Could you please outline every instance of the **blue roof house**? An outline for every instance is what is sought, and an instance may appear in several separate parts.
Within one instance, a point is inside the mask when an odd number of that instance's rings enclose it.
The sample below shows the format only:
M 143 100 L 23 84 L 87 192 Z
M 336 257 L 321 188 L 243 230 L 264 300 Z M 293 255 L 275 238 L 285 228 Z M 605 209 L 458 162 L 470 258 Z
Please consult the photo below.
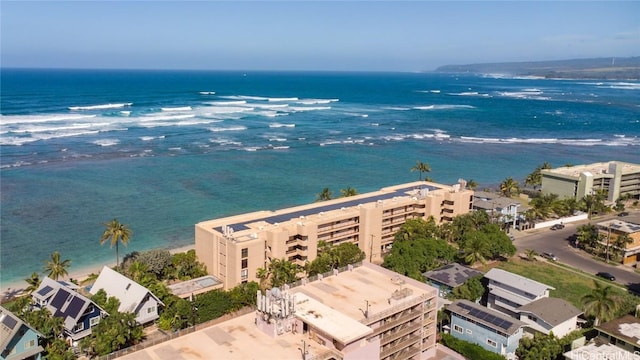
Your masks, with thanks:
M 43 335 L 32 328 L 11 312 L 0 306 L 0 360 L 6 360 L 29 359 L 40 360 L 43 349 L 39 344 L 39 340 Z
M 36 307 L 48 309 L 54 317 L 59 317 L 63 318 L 64 332 L 66 339 L 75 342 L 91 334 L 91 328 L 98 324 L 102 318 L 108 315 L 105 311 L 89 299 L 78 293 L 72 288 L 50 278 L 46 276 L 42 281 L 40 287 L 32 293 L 33 302 Z
M 459 339 L 472 343 L 477 344 L 487 350 L 504 356 L 508 358 L 514 358 L 516 350 L 523 335 L 523 329 L 526 325 L 526 323 L 496 311 L 483 307 L 483 306 L 467 300 L 457 300 L 447 306 L 447 310 L 451 313 L 451 335 Z

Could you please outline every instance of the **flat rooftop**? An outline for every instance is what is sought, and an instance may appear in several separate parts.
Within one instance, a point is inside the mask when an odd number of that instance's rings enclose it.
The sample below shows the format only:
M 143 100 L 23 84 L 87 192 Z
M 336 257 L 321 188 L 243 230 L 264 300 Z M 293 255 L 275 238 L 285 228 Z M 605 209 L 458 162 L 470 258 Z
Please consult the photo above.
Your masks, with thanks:
M 397 290 L 410 289 L 412 294 L 400 299 L 399 301 L 417 298 L 423 295 L 428 295 L 436 298 L 437 290 L 423 283 L 407 278 L 405 282 L 395 273 L 381 267 L 364 262 L 363 265 L 332 276 L 290 289 L 289 292 L 295 294 L 296 302 L 296 315 L 321 329 L 331 331 L 333 336 L 346 338 L 366 336 L 373 330 L 360 322 L 364 317 L 365 300 L 369 300 L 371 316 L 395 307 L 395 303 L 389 304 L 388 300 Z M 288 332 L 280 336 L 273 338 L 257 328 L 255 324 L 256 312 L 247 314 L 169 341 L 158 344 L 122 357 L 127 360 L 181 360 L 218 358 L 228 360 L 263 359 L 300 359 L 303 346 L 307 346 L 309 360 L 330 353 L 328 348 L 310 340 L 308 334 Z M 449 356 L 438 352 L 439 359 Z
M 607 174 L 608 172 L 610 163 L 616 163 L 622 167 L 622 174 L 636 173 L 640 173 L 640 165 L 637 164 L 615 161 L 610 162 L 604 162 L 580 165 L 565 167 L 561 167 L 552 169 L 544 170 L 555 174 L 558 174 L 568 176 L 577 177 L 584 172 L 589 172 L 595 176 L 599 174 Z
M 345 198 L 340 198 L 273 211 L 262 211 L 201 222 L 199 225 L 204 226 L 208 223 L 218 232 L 224 233 L 223 225 L 234 231 L 239 231 L 251 229 L 249 224 L 254 224 L 263 223 L 273 225 L 299 219 L 302 217 L 353 207 L 364 204 L 374 204 L 380 201 L 387 201 L 397 197 L 420 196 L 432 191 L 439 190 L 446 186 L 422 181 L 405 184 L 389 187 L 376 191 Z
M 222 281 L 211 275 L 207 275 L 205 276 L 189 280 L 174 284 L 168 286 L 169 290 L 175 295 L 182 298 L 188 297 L 192 294 L 198 294 L 216 289 L 222 287 L 223 285 Z
M 628 234 L 632 234 L 640 231 L 640 225 L 633 223 L 616 219 L 606 221 L 597 223 L 597 226 L 601 228 L 609 228 L 619 232 L 623 232 Z
M 426 284 L 415 280 L 400 276 L 396 273 L 364 261 L 362 265 L 350 271 L 345 271 L 333 276 L 327 277 L 320 281 L 316 281 L 290 289 L 290 293 L 297 294 L 301 293 L 330 307 L 353 319 L 360 321 L 365 321 L 364 313 L 368 301 L 370 318 L 393 307 L 395 301 L 401 302 L 425 296 L 437 298 L 437 289 Z

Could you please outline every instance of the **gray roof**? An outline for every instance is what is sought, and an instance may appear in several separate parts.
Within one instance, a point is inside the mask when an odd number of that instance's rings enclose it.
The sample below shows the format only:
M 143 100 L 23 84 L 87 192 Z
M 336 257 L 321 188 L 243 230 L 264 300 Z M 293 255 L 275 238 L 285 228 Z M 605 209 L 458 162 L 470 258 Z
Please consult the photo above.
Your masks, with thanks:
M 132 280 L 106 266 L 105 265 L 91 288 L 90 293 L 94 296 L 100 289 L 104 289 L 108 297 L 115 297 L 120 301 L 119 312 L 123 312 L 136 313 L 148 294 L 155 299 L 158 303 L 164 305 L 151 291 Z
M 503 197 L 487 200 L 475 198 L 473 204 L 474 207 L 488 210 L 495 209 L 502 209 L 507 208 L 511 206 L 519 206 L 520 202 L 509 198 Z
M 25 323 L 18 317 L 14 314 L 6 309 L 0 305 L 0 354 L 6 350 L 11 350 L 6 348 L 11 341 L 19 332 L 21 327 L 24 326 L 30 329 L 36 333 L 39 337 L 43 337 L 43 335 Z M 38 352 L 43 351 L 42 347 L 38 346 L 39 349 Z
M 519 307 L 516 311 L 520 313 L 525 312 L 534 314 L 537 317 L 554 327 L 566 321 L 583 313 L 583 312 L 571 304 L 562 299 L 549 297 L 545 297 Z
M 504 314 L 467 300 L 461 300 L 459 299 L 450 304 L 446 307 L 451 313 L 460 315 L 488 327 L 509 335 L 513 335 L 522 327 L 527 325 L 527 324 L 517 319 L 512 318 Z
M 454 288 L 464 284 L 468 279 L 484 274 L 477 270 L 456 263 L 452 263 L 439 268 L 425 272 L 423 275 L 426 278 L 448 286 Z
M 41 301 L 48 300 L 45 307 L 51 312 L 52 316 L 63 318 L 65 330 L 72 331 L 78 321 L 83 315 L 88 307 L 91 305 L 95 306 L 102 311 L 104 311 L 89 299 L 63 284 L 48 277 L 44 277 L 38 289 L 32 293 L 32 297 Z
M 485 274 L 485 277 L 491 280 L 507 285 L 536 296 L 544 295 L 547 289 L 556 290 L 553 287 L 527 278 L 501 269 L 494 268 Z

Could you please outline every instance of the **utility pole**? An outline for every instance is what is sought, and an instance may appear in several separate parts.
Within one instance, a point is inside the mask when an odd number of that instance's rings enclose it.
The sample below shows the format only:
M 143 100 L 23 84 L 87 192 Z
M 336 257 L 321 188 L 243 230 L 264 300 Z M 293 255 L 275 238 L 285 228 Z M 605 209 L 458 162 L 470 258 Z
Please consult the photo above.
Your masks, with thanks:
M 372 263 L 373 248 L 373 244 L 374 236 L 375 235 L 371 234 L 370 247 L 369 262 Z

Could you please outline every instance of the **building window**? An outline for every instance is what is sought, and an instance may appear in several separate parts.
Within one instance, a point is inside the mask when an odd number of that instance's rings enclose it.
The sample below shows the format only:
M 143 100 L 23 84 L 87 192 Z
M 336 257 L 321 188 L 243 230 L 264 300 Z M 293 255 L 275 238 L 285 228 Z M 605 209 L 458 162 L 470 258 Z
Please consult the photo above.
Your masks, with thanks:
M 468 334 L 472 334 L 472 330 L 468 329 L 466 329 L 466 333 Z
M 81 331 L 84 330 L 84 322 L 81 322 L 79 323 L 74 327 L 73 332 L 76 333 Z
M 30 340 L 26 342 L 25 341 L 24 348 L 27 349 L 28 349 L 35 346 L 35 339 L 32 339 Z
M 155 306 L 153 307 L 151 307 L 147 309 L 147 313 L 150 314 L 155 312 L 156 310 Z
M 487 344 L 495 348 L 497 347 L 497 342 L 493 340 L 489 339 L 487 339 Z
M 241 268 L 244 269 L 248 268 L 248 259 L 242 259 L 241 262 Z
M 460 326 L 456 324 L 454 324 L 453 327 L 454 331 L 459 332 L 461 334 L 462 334 L 464 329 Z
M 242 280 L 244 280 L 248 278 L 248 270 L 246 269 L 242 269 L 241 272 L 241 276 Z
M 245 258 L 248 257 L 248 248 L 243 248 L 241 251 L 241 258 Z
M 100 317 L 98 316 L 94 317 L 93 316 L 90 320 L 90 327 L 93 327 L 99 323 L 100 319 Z

